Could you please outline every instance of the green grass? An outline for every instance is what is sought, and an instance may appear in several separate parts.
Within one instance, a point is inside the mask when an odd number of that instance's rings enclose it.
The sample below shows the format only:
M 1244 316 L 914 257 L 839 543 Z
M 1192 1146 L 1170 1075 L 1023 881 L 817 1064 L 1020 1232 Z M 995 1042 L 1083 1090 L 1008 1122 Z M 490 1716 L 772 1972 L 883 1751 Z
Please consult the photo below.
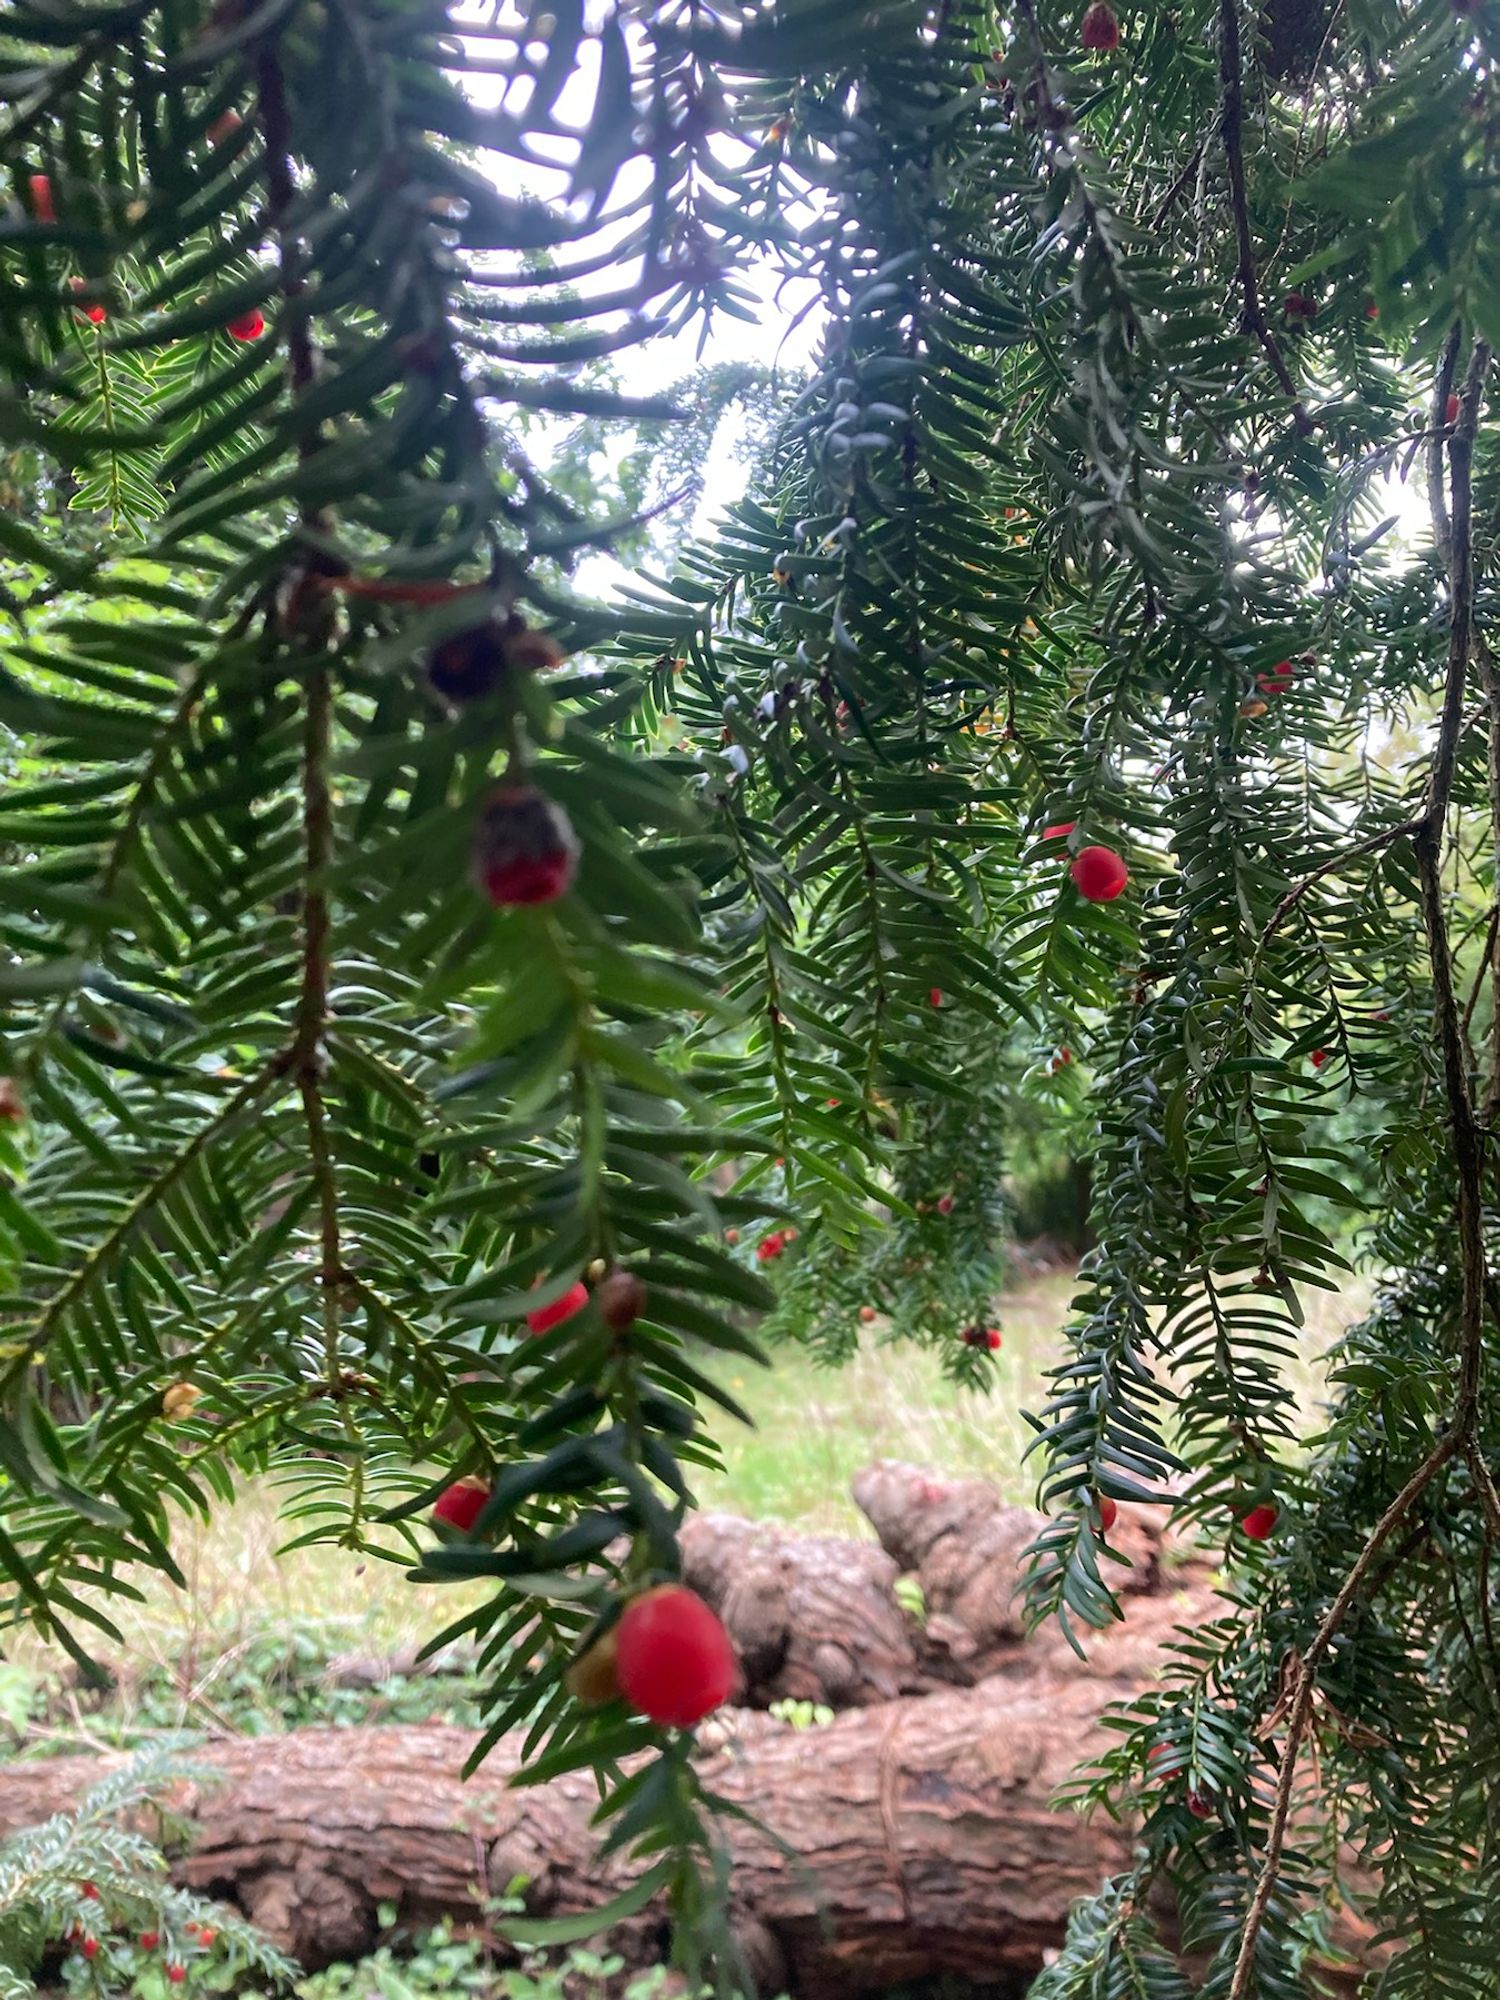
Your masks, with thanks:
M 987 1393 L 965 1392 L 944 1378 L 935 1353 L 883 1340 L 877 1325 L 846 1368 L 829 1370 L 797 1347 L 777 1347 L 772 1371 L 738 1368 L 725 1382 L 756 1418 L 755 1431 L 727 1425 L 722 1433 L 724 1473 L 699 1479 L 696 1490 L 700 1505 L 793 1525 L 809 1532 L 870 1534 L 848 1493 L 852 1476 L 878 1458 L 894 1458 L 932 1466 L 947 1475 L 988 1478 L 1007 1502 L 1034 1503 L 1035 1467 L 1022 1461 L 1033 1434 L 1021 1411 L 1040 1411 L 1047 1399 L 1046 1373 L 1060 1357 L 1060 1335 L 1077 1282 L 1072 1273 L 1038 1277 L 997 1304 L 1004 1345 L 995 1358 L 993 1385 Z M 1321 1357 L 1337 1334 L 1367 1308 L 1370 1287 L 1353 1279 L 1340 1294 L 1309 1293 L 1293 1384 L 1306 1417 L 1313 1418 L 1321 1393 Z

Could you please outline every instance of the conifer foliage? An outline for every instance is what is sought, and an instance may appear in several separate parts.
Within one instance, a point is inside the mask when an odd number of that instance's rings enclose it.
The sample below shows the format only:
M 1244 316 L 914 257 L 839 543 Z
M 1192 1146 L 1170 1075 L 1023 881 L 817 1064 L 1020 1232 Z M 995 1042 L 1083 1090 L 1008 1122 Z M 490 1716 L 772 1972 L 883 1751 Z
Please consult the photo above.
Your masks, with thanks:
M 1088 7 L 1033 0 L 535 0 L 14 0 L 0 25 L 0 501 L 4 1082 L 0 1086 L 0 1563 L 10 1603 L 82 1657 L 139 1562 L 174 1575 L 168 1516 L 271 1470 L 303 1535 L 490 1589 L 468 1617 L 493 1680 L 492 1732 L 527 1727 L 531 1776 L 593 1766 L 606 1842 L 641 1851 L 640 1879 L 603 1919 L 671 1892 L 685 1958 L 717 1947 L 713 1802 L 683 1733 L 617 1695 L 608 1665 L 623 1604 L 676 1577 L 676 1526 L 732 1404 L 715 1366 L 772 1298 L 751 1243 L 849 1246 L 881 1203 L 922 1243 L 950 1197 L 974 1259 L 999 1165 L 963 1065 L 1024 1042 L 1097 1078 L 1096 1252 L 1037 1443 L 1049 1524 L 1034 1553 L 1031 1607 L 1077 1636 L 1117 1614 L 1101 1498 L 1171 1503 L 1227 1547 L 1231 1596 L 1083 1791 L 1146 1808 L 1138 1866 L 1078 1913 L 1049 1990 L 1163 1996 L 1186 1988 L 1153 1888 L 1175 1887 L 1182 1939 L 1229 2000 L 1299 1990 L 1347 1843 L 1377 1865 L 1393 1992 L 1496 1990 L 1494 1538 L 1492 1125 L 1500 1099 L 1491 552 L 1500 500 L 1486 404 L 1499 321 L 1494 0 Z M 527 446 L 544 417 L 650 427 L 671 416 L 590 373 L 652 334 L 754 309 L 739 275 L 756 260 L 823 321 L 816 364 L 776 412 L 760 478 L 709 537 L 608 611 L 571 585 L 577 557 L 633 532 L 550 479 Z M 1332 1412 L 1309 1457 L 1293 1380 L 1304 1294 L 1340 1273 L 1328 1217 L 1346 1191 L 1327 1121 L 1354 1098 L 1383 1181 L 1370 1248 L 1392 1281 L 1336 1358 Z M 955 1333 L 955 1369 L 989 1365 Z M 1328 1818 L 1303 1811 L 1315 1766 Z

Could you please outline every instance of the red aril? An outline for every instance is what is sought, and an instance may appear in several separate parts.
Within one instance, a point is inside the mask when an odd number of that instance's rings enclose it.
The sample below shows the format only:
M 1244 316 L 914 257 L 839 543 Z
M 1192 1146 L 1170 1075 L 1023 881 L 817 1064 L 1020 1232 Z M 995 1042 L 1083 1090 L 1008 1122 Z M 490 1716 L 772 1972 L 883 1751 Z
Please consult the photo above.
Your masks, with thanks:
M 1458 393 L 1450 393 L 1446 399 L 1444 421 L 1446 425 L 1451 426 L 1456 423 L 1459 415 L 1460 405 L 1460 399 Z
M 1267 672 L 1261 672 L 1256 674 L 1256 685 L 1266 696 L 1275 697 L 1290 691 L 1294 683 L 1295 669 L 1291 660 L 1282 660 Z
M 587 1288 L 580 1280 L 558 1298 L 527 1313 L 526 1322 L 532 1336 L 542 1335 L 574 1316 L 588 1305 L 590 1296 Z
M 691 1727 L 726 1701 L 736 1681 L 737 1661 L 729 1637 L 717 1615 L 695 1592 L 678 1585 L 662 1585 L 630 1601 L 619 1620 L 616 1639 L 616 1671 L 622 1694 L 639 1712 L 661 1725 L 683 1728 Z
M 1048 825 L 1044 827 L 1041 836 L 1043 840 L 1065 838 L 1073 833 L 1076 829 L 1077 822 L 1068 822 Z
M 1251 1509 L 1241 1517 L 1239 1525 L 1246 1537 L 1257 1542 L 1268 1540 L 1276 1528 L 1280 1512 L 1274 1504 L 1261 1503 Z
M 1114 1527 L 1118 1517 L 1118 1506 L 1112 1497 L 1102 1495 L 1097 1497 L 1097 1508 L 1101 1530 L 1107 1535 Z
M 501 785 L 491 792 L 481 805 L 472 843 L 472 868 L 476 883 L 495 907 L 539 906 L 557 900 L 570 886 L 576 873 L 579 853 L 578 841 L 567 816 L 535 786 Z
M 43 173 L 30 176 L 28 185 L 34 219 L 44 224 L 56 223 L 56 213 L 52 185 L 49 177 Z
M 433 1518 L 463 1533 L 470 1533 L 491 1496 L 491 1487 L 481 1479 L 471 1476 L 452 1484 L 440 1495 L 433 1508 Z
M 266 324 L 263 314 L 257 309 L 252 309 L 227 322 L 226 330 L 230 337 L 236 341 L 248 343 L 260 339 L 265 332 Z
M 1085 899 L 1099 903 L 1112 901 L 1122 894 L 1129 881 L 1129 871 L 1122 857 L 1112 849 L 1101 845 L 1090 845 L 1079 851 L 1071 865 L 1070 872 L 1073 882 Z
M 1094 0 L 1083 15 L 1080 34 L 1083 48 L 1092 52 L 1111 53 L 1118 48 L 1121 37 L 1118 19 L 1106 0 Z

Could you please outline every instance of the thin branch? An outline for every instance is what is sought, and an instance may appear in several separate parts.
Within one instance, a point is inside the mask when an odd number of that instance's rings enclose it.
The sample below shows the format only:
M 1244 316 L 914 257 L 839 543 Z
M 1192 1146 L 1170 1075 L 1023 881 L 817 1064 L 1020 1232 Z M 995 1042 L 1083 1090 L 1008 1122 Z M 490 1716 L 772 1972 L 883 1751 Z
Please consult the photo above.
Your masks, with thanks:
M 286 621 L 293 636 L 307 643 L 302 763 L 303 871 L 302 900 L 302 968 L 292 1047 L 292 1066 L 300 1092 L 307 1132 L 309 1163 L 319 1209 L 319 1278 L 326 1378 L 334 1386 L 340 1375 L 341 1286 L 344 1277 L 336 1174 L 322 1089 L 331 966 L 331 918 L 327 881 L 334 850 L 332 801 L 329 777 L 334 709 L 331 664 L 325 647 L 327 600 L 316 600 L 315 625 L 304 630 L 296 588 L 289 594 Z M 276 43 L 268 38 L 257 57 L 257 99 L 265 149 L 269 220 L 277 236 L 288 380 L 293 406 L 312 389 L 316 378 L 316 356 L 309 321 L 299 304 L 305 287 L 299 251 L 286 226 L 296 193 L 290 153 L 292 137 L 283 74 Z M 321 447 L 317 426 L 308 426 L 298 435 L 297 454 L 304 465 Z M 319 511 L 308 505 L 302 512 L 303 526 L 321 531 L 329 525 Z
M 1237 0 L 1220 0 L 1221 125 L 1238 246 L 1237 278 L 1242 294 L 1241 327 L 1256 338 L 1266 355 L 1277 380 L 1291 402 L 1294 424 L 1300 435 L 1312 434 L 1314 427 L 1266 318 L 1260 295 L 1250 223 L 1243 155 L 1243 106 L 1242 61 Z
M 1160 230 L 1201 164 L 1207 145 L 1206 139 L 1201 139 L 1183 168 L 1174 181 L 1148 223 L 1148 229 L 1153 233 Z

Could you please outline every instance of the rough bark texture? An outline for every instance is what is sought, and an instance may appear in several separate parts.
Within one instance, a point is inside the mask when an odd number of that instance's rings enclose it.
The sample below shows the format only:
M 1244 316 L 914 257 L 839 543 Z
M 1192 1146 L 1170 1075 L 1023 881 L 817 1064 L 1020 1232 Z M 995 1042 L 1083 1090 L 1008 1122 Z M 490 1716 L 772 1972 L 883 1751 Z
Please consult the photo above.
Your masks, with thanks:
M 746 1711 L 727 1712 L 708 1762 L 714 1788 L 761 1816 L 800 1859 L 793 1864 L 766 1835 L 729 1820 L 736 1913 L 773 1994 L 785 1983 L 803 1994 L 854 1993 L 945 1970 L 1020 1989 L 1059 1938 L 1067 1908 L 1125 1856 L 1120 1829 L 1048 1810 L 1049 1794 L 1080 1756 L 1100 1747 L 1100 1689 L 1087 1683 L 1022 1689 L 1001 1685 L 869 1707 L 810 1733 Z M 527 1904 L 534 1913 L 559 1914 L 592 1907 L 627 1879 L 619 1863 L 599 1867 L 588 1820 L 597 1796 L 586 1773 L 517 1792 L 506 1787 L 513 1765 L 504 1745 L 467 1784 L 459 1773 L 473 1740 L 467 1731 L 427 1727 L 297 1731 L 280 1738 L 225 1742 L 200 1753 L 224 1782 L 183 1787 L 174 1803 L 194 1824 L 193 1847 L 173 1864 L 177 1879 L 237 1904 L 310 1966 L 362 1952 L 374 1942 L 377 1901 L 390 1900 L 412 1921 L 474 1912 L 477 1883 L 500 1893 L 515 1875 L 528 1876 Z M 100 1760 L 77 1758 L 11 1766 L 0 1789 L 0 1834 L 64 1808 L 100 1775 Z M 660 1944 L 657 1918 L 635 1926 L 625 1949 L 646 1957 Z
M 1208 1601 L 1207 1570 L 1190 1548 L 1162 1534 L 1159 1510 L 1122 1505 L 1110 1542 L 1123 1558 L 1114 1579 L 1129 1608 L 1127 1620 L 1092 1638 L 1081 1660 L 1056 1625 L 1025 1635 L 1019 1596 L 1025 1554 L 1042 1521 L 1029 1509 L 1005 1505 L 987 1482 L 946 1480 L 924 1468 L 884 1461 L 856 1477 L 853 1495 L 879 1536 L 880 1547 L 838 1538 L 810 1537 L 717 1514 L 691 1520 L 683 1535 L 686 1579 L 719 1610 L 742 1656 L 747 1704 L 764 1707 L 785 1697 L 821 1701 L 838 1710 L 995 1678 L 1148 1678 L 1171 1627 L 1200 1617 Z M 902 1574 L 919 1584 L 926 1614 L 919 1620 L 904 1611 L 893 1590 Z

